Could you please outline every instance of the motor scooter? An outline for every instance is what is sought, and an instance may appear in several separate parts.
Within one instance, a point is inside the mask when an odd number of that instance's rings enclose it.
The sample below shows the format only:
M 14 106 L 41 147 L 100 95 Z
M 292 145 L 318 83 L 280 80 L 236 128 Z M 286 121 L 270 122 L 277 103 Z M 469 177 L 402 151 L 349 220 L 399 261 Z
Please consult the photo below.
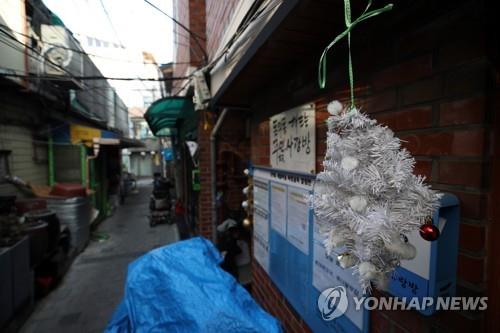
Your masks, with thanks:
M 170 190 L 172 186 L 169 180 L 159 174 L 155 174 L 153 185 L 153 191 L 151 196 L 149 205 L 150 211 L 150 226 L 152 227 L 158 224 L 166 223 L 171 225 L 174 221 L 172 211 L 172 201 L 170 193 Z

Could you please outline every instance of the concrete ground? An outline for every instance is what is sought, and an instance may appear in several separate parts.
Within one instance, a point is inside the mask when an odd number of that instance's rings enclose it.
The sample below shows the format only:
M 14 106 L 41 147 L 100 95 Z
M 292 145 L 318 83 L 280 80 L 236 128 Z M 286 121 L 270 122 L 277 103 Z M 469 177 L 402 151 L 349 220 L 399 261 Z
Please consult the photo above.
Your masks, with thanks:
M 76 259 L 60 285 L 36 305 L 35 310 L 21 330 L 22 333 L 47 332 L 55 333 L 62 332 L 80 333 L 103 332 L 116 307 L 122 298 L 127 268 L 128 264 L 149 250 L 177 241 L 180 236 L 176 225 L 160 225 L 150 228 L 147 216 L 149 212 L 148 202 L 152 189 L 152 184 L 150 180 L 143 180 L 138 183 L 139 193 L 128 196 L 124 205 L 119 207 L 113 216 L 105 221 L 99 226 L 98 231 L 109 235 L 109 239 L 101 242 L 91 241 L 88 246 Z

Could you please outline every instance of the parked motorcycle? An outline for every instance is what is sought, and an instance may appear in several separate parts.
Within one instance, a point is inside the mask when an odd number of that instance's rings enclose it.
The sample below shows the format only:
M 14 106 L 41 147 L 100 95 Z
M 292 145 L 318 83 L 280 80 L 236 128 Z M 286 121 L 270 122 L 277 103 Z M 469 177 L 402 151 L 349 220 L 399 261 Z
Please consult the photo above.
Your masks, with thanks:
M 171 225 L 174 221 L 172 211 L 172 198 L 171 200 L 170 190 L 172 186 L 169 180 L 165 178 L 158 174 L 155 174 L 153 186 L 153 192 L 150 198 L 150 202 L 149 206 L 150 210 L 150 226 L 152 227 L 158 224 L 166 223 Z
M 121 179 L 120 194 L 120 203 L 124 205 L 125 199 L 125 198 L 137 188 L 137 183 L 135 177 L 132 173 L 127 172 L 123 172 L 122 175 Z

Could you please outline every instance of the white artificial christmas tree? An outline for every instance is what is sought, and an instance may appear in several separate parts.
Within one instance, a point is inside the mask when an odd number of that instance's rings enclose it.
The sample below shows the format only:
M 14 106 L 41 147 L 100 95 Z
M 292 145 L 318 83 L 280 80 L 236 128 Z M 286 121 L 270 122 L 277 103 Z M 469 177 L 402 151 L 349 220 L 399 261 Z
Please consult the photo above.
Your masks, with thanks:
M 424 177 L 413 175 L 414 160 L 406 149 L 402 148 L 399 140 L 390 129 L 379 124 L 354 108 L 343 109 L 341 104 L 335 101 L 328 105 L 328 110 L 331 115 L 328 120 L 327 149 L 323 165 L 325 170 L 318 174 L 314 189 L 313 204 L 316 218 L 320 226 L 320 231 L 326 235 L 325 246 L 328 254 L 335 248 L 343 247 L 342 254 L 337 257 L 343 268 L 354 267 L 361 285 L 365 290 L 369 290 L 373 281 L 378 288 L 385 289 L 388 282 L 389 275 L 399 264 L 401 259 L 413 259 L 417 250 L 404 236 L 424 224 L 438 206 L 440 195 L 423 183 Z

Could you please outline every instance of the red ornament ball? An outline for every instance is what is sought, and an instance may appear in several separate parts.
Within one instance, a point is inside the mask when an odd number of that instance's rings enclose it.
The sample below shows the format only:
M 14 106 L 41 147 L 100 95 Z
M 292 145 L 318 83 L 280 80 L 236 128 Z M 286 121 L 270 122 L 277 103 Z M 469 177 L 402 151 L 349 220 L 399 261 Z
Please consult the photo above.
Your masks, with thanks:
M 435 225 L 431 224 L 423 224 L 425 225 L 421 225 L 419 231 L 422 238 L 428 241 L 434 241 L 438 239 L 440 235 L 440 231 L 439 230 Z

